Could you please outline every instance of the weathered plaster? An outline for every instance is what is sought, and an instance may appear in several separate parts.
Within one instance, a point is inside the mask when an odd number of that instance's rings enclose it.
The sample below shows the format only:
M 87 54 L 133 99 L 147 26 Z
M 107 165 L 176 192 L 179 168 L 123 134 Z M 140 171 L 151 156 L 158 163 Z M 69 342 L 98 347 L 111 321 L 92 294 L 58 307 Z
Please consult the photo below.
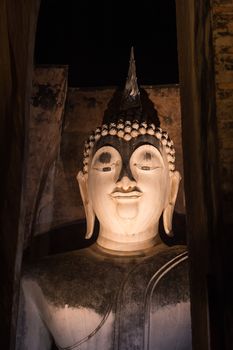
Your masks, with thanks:
M 30 109 L 29 132 L 29 147 L 26 171 L 26 186 L 25 190 L 26 196 L 26 216 L 25 239 L 25 245 L 35 229 L 35 223 L 46 224 L 47 231 L 50 227 L 50 218 L 53 210 L 54 182 L 55 171 L 54 164 L 57 158 L 60 146 L 62 123 L 67 86 L 67 67 L 55 67 L 39 67 L 34 70 L 33 86 Z

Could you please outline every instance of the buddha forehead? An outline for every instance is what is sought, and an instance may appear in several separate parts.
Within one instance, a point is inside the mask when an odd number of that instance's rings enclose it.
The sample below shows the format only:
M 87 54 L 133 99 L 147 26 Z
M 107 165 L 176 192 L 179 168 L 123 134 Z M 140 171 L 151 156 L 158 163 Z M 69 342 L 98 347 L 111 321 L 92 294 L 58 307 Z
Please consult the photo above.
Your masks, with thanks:
M 135 149 L 144 144 L 149 144 L 155 147 L 161 154 L 168 165 L 170 172 L 175 171 L 175 150 L 173 145 L 173 141 L 169 138 L 168 134 L 159 127 L 155 127 L 154 123 L 123 121 L 120 120 L 116 123 L 104 124 L 96 129 L 89 137 L 85 143 L 83 163 L 83 173 L 87 173 L 89 161 L 93 156 L 101 147 L 108 146 L 114 147 L 121 155 L 124 155 L 124 160 L 129 159 Z
M 100 138 L 93 147 L 92 156 L 93 157 L 97 151 L 103 147 L 108 146 L 110 146 L 116 149 L 119 153 L 124 161 L 129 161 L 132 154 L 138 147 L 148 144 L 154 146 L 163 156 L 162 148 L 161 144 L 158 139 L 150 135 L 143 135 L 136 137 L 138 138 L 133 138 L 128 141 L 125 140 L 116 136 L 109 135 Z

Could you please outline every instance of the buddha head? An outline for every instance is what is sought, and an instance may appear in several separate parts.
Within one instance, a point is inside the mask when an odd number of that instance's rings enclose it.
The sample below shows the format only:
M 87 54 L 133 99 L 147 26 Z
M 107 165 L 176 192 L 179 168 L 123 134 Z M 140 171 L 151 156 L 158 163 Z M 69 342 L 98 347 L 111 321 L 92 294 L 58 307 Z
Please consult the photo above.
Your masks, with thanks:
M 86 238 L 90 238 L 93 232 L 96 215 L 100 224 L 100 230 L 97 242 L 100 246 L 117 251 L 134 251 L 148 248 L 154 245 L 157 239 L 159 219 L 163 215 L 164 230 L 168 235 L 172 235 L 172 218 L 180 180 L 180 174 L 175 169 L 175 150 L 172 142 L 167 133 L 158 126 L 158 119 L 156 114 L 146 112 L 141 102 L 140 93 L 137 83 L 134 55 L 132 48 L 128 76 L 118 111 L 104 119 L 103 124 L 94 131 L 85 143 L 83 169 L 79 172 L 77 177 L 84 206 L 87 222 L 87 229 Z

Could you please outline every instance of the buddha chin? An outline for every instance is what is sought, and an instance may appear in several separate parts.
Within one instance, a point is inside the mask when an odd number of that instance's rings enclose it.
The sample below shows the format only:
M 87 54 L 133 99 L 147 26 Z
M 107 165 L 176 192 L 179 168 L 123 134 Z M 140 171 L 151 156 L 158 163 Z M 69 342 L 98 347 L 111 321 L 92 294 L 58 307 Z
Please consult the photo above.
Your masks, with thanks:
M 138 214 L 138 203 L 134 202 L 124 201 L 124 202 L 117 203 L 117 213 L 120 218 L 128 221 L 129 220 L 133 220 Z

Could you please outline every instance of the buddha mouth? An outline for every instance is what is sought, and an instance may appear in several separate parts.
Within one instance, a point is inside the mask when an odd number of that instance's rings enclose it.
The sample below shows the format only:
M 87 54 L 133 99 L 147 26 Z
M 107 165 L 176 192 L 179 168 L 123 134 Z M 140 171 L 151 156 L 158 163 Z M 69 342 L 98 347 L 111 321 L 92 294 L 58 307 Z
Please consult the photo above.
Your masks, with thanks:
M 111 193 L 110 196 L 115 199 L 122 200 L 133 199 L 137 199 L 141 197 L 142 196 L 142 192 L 140 190 L 136 189 L 130 190 L 126 190 L 126 191 L 122 189 L 117 189 Z

